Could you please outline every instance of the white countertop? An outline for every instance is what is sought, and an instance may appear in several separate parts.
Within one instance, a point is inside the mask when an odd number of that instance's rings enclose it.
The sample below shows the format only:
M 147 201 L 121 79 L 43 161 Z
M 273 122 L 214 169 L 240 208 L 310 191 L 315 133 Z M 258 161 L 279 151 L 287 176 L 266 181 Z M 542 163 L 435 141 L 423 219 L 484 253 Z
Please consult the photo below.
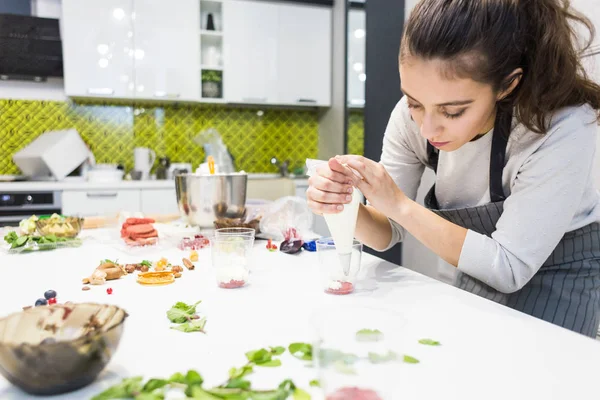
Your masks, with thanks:
M 128 190 L 151 189 L 168 189 L 175 188 L 175 184 L 174 180 L 160 180 L 126 181 L 126 180 L 115 182 L 89 182 L 77 179 L 69 179 L 62 181 L 29 181 L 0 183 L 0 193 L 19 191 L 25 192 L 46 191 L 81 190 Z M 276 179 L 281 177 L 277 174 L 248 174 L 249 180 L 272 179 Z M 299 178 L 291 177 L 297 185 L 308 185 L 308 180 L 303 177 Z
M 399 338 L 402 348 L 396 350 L 417 357 L 421 362 L 415 365 L 398 363 L 393 378 L 398 390 L 397 399 L 558 399 L 596 398 L 598 392 L 597 379 L 600 366 L 600 342 L 587 338 L 365 254 L 362 265 L 364 275 L 354 294 L 338 297 L 323 293 L 319 283 L 317 254 L 305 252 L 296 256 L 267 252 L 262 241 L 256 243 L 254 264 L 248 287 L 232 290 L 216 288 L 208 249 L 201 250 L 195 271 L 184 271 L 183 276 L 172 285 L 157 287 L 142 287 L 130 276 L 81 292 L 81 278 L 91 273 L 101 259 L 118 259 L 123 263 L 163 257 L 178 263 L 185 254 L 174 247 L 126 253 L 108 242 L 100 243 L 87 240 L 83 247 L 23 255 L 0 254 L 2 269 L 0 315 L 20 311 L 22 306 L 31 305 L 48 289 L 57 289 L 59 302 L 107 302 L 124 307 L 130 314 L 120 346 L 109 365 L 94 384 L 82 390 L 53 399 L 86 399 L 124 378 L 137 375 L 163 377 L 192 368 L 198 370 L 209 387 L 226 381 L 228 368 L 244 365 L 246 351 L 269 346 L 286 346 L 295 341 L 311 341 L 314 330 L 310 320 L 313 312 L 326 306 L 388 306 L 400 313 L 405 321 Z M 270 387 L 289 377 L 299 386 L 306 389 L 317 372 L 285 353 L 280 368 L 264 368 L 249 376 L 255 388 Z M 177 300 L 190 303 L 203 300 L 197 311 L 208 318 L 207 335 L 170 330 L 165 313 Z M 31 399 L 0 377 L 0 399 Z M 426 337 L 440 341 L 443 346 L 431 347 L 418 344 L 418 339 Z M 320 399 L 318 389 L 311 388 L 313 399 Z M 107 295 L 106 287 L 114 288 L 113 295 Z M 82 236 L 89 236 L 91 231 L 83 231 Z

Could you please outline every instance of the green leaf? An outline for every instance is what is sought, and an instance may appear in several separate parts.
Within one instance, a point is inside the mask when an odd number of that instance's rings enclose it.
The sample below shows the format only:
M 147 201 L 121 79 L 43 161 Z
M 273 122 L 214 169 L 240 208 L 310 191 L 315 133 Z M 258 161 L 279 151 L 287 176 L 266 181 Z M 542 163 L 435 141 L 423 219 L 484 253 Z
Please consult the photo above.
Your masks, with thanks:
M 351 364 L 355 363 L 359 359 L 356 355 L 349 353 L 345 353 L 339 350 L 322 348 L 319 352 L 319 359 L 323 366 L 326 366 L 334 363 L 340 361 L 346 364 Z
M 178 373 L 173 374 L 169 379 L 170 382 L 185 384 L 185 376 L 181 373 L 178 372 Z
M 305 391 L 299 388 L 296 388 L 293 392 L 293 399 L 296 400 L 310 400 L 311 398 L 311 396 Z
M 205 391 L 205 390 L 198 386 L 194 386 L 191 390 L 190 392 L 191 392 L 189 397 L 196 400 L 219 400 L 223 399 L 221 397 L 217 397 Z
M 14 231 L 9 231 L 4 237 L 5 242 L 9 243 L 7 244 L 12 244 L 19 238 L 18 234 Z
M 135 393 L 141 392 L 142 386 L 142 377 L 134 377 L 125 379 L 121 382 L 107 389 L 101 393 L 93 397 L 92 400 L 107 400 L 129 398 L 133 398 Z
M 251 393 L 251 400 L 287 400 L 290 394 L 289 391 L 278 389 L 279 390 L 267 391 L 256 391 Z
M 362 329 L 362 330 L 357 331 L 355 336 L 358 341 L 370 341 L 370 342 L 382 340 L 383 338 L 383 333 L 377 329 L 373 330 L 369 329 Z
M 333 362 L 333 366 L 336 371 L 343 374 L 347 374 L 352 375 L 356 374 L 356 372 L 352 366 L 348 364 L 341 360 L 340 360 Z
M 203 318 L 199 320 L 194 320 L 180 324 L 176 326 L 172 326 L 171 329 L 177 330 L 188 333 L 191 332 L 200 332 L 205 333 L 204 328 L 206 324 L 206 318 Z
M 236 379 L 231 379 L 225 386 L 225 388 L 235 389 L 239 389 L 248 390 L 252 384 L 248 381 L 240 378 L 234 378 Z
M 13 244 L 14 247 L 20 247 L 24 246 L 29 239 L 31 237 L 27 236 L 19 236 Z
M 248 361 L 256 363 L 264 363 L 272 360 L 272 354 L 267 350 L 263 348 L 262 349 L 250 351 L 245 354 L 248 360 Z
M 404 355 L 403 360 L 405 363 L 416 364 L 420 362 L 419 360 L 413 357 L 408 355 Z
M 441 345 L 441 343 L 437 341 L 435 341 L 431 339 L 422 339 L 418 341 L 420 342 L 418 343 L 425 345 L 433 346 L 437 346 Z
M 254 368 L 250 365 L 246 365 L 242 367 L 238 369 L 239 368 L 232 367 L 229 372 L 230 379 L 241 378 L 252 373 Z
M 262 362 L 256 362 L 256 365 L 262 367 L 276 367 L 281 366 L 282 363 L 281 362 L 279 359 L 275 359 L 273 360 Z
M 153 392 L 154 390 L 162 388 L 169 384 L 169 380 L 159 379 L 150 379 L 143 387 L 142 391 L 145 392 Z
M 135 396 L 135 400 L 164 400 L 165 396 L 164 393 L 160 392 L 152 393 L 145 393 L 143 392 Z
M 50 242 L 54 243 L 58 240 L 57 239 L 56 235 L 52 234 L 48 234 L 50 235 L 45 235 L 43 238 Z
M 185 379 L 185 383 L 189 385 L 202 385 L 203 381 L 202 377 L 197 371 L 193 370 L 189 370 L 186 374 Z
M 383 363 L 396 360 L 398 358 L 396 353 L 392 352 L 393 351 L 388 351 L 388 353 L 383 355 L 377 354 L 379 353 L 369 352 L 368 355 L 369 361 L 374 364 Z
M 214 389 L 206 390 L 206 392 L 221 399 L 234 400 L 243 400 L 250 399 L 254 400 L 254 397 L 252 395 L 253 392 L 244 391 L 241 389 L 214 388 L 213 388 Z
M 285 352 L 285 348 L 280 346 L 275 346 L 277 347 L 271 347 L 271 353 L 274 355 L 280 355 L 284 353 Z
M 313 349 L 311 344 L 298 342 L 299 343 L 294 343 L 290 344 L 288 348 L 291 354 L 295 357 L 302 360 L 312 360 Z
M 178 323 L 183 323 L 189 320 L 196 312 L 196 306 L 202 301 L 199 301 L 194 304 L 190 305 L 182 302 L 178 302 L 167 311 L 167 316 L 171 322 Z
M 143 260 L 140 264 L 140 265 L 149 267 L 150 268 L 152 267 L 152 263 L 151 262 L 147 260 Z
M 319 380 L 314 379 L 316 380 L 311 380 L 309 383 L 310 386 L 313 387 L 319 387 L 321 386 Z

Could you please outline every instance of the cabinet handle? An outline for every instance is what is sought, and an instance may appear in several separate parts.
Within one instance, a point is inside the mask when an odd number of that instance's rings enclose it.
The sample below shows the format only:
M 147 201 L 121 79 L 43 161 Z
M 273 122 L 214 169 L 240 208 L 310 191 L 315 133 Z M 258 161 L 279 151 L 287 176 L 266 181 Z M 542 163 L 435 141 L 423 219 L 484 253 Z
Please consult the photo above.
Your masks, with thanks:
M 87 197 L 90 198 L 108 198 L 117 197 L 119 193 L 115 192 L 113 193 L 86 193 Z
M 297 103 L 307 103 L 316 104 L 317 102 L 316 100 L 312 99 L 305 99 L 301 98 L 297 100 Z
M 155 97 L 166 98 L 176 98 L 180 97 L 180 94 L 178 93 L 169 93 L 162 91 L 156 91 L 154 94 Z
M 88 92 L 89 94 L 102 95 L 112 95 L 114 94 L 114 90 L 110 88 L 88 88 Z
M 268 100 L 267 99 L 266 97 L 260 98 L 254 98 L 248 97 L 246 98 L 242 98 L 243 103 L 244 102 L 253 103 L 264 103 Z

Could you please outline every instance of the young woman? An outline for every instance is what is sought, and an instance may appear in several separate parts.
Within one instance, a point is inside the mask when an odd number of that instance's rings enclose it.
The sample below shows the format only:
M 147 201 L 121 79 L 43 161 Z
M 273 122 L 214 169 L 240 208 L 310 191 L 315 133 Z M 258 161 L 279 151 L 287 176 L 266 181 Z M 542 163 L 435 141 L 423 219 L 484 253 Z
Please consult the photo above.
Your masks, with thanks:
M 385 250 L 403 239 L 405 229 L 458 270 L 457 287 L 588 336 L 596 336 L 600 317 L 600 196 L 592 183 L 600 105 L 600 87 L 587 78 L 581 65 L 575 24 L 588 28 L 593 37 L 593 26 L 563 0 L 497 0 L 475 1 L 451 0 L 422 0 L 415 8 L 406 25 L 399 58 L 403 97 L 394 109 L 386 131 L 380 164 L 359 156 L 339 156 L 330 160 L 312 177 L 307 195 L 311 209 L 317 213 L 339 212 L 349 200 L 348 195 L 357 186 L 370 203 L 360 208 L 355 237 L 376 250 Z M 425 166 L 436 170 L 436 183 L 427 196 L 424 207 L 414 201 Z M 363 175 L 360 180 L 352 170 Z

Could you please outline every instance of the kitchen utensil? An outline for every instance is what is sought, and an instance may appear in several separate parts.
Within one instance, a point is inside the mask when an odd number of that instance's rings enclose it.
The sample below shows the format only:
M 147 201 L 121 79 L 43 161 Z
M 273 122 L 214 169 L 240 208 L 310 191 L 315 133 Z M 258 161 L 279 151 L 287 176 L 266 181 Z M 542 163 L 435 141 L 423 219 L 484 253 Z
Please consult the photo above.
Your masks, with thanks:
M 141 180 L 143 175 L 142 171 L 132 170 L 130 173 L 132 180 L 137 180 L 135 181 Z
M 215 274 L 218 287 L 229 289 L 238 288 L 244 286 L 248 283 L 251 255 L 254 243 L 254 230 L 241 228 L 227 228 L 217 230 L 214 237 L 211 240 L 211 248 L 212 262 Z
M 92 169 L 87 172 L 87 180 L 90 182 L 114 182 L 123 180 L 124 171 L 115 167 L 113 168 L 96 168 Z
M 150 171 L 156 159 L 156 155 L 154 151 L 148 148 L 140 147 L 134 148 L 134 169 L 142 172 L 142 179 L 146 180 L 150 178 Z
M 54 395 L 73 391 L 92 383 L 108 363 L 118 347 L 122 334 L 127 313 L 118 306 L 88 303 L 78 304 L 58 304 L 31 308 L 8 316 L 0 320 L 0 373 L 13 384 L 28 393 L 34 395 Z
M 45 132 L 24 148 L 13 155 L 13 161 L 25 175 L 37 179 L 47 179 L 50 177 L 57 180 L 61 180 L 75 170 L 89 158 L 89 150 L 85 143 L 75 129 Z
M 360 271 L 362 251 L 362 244 L 355 239 L 351 247 L 351 251 L 346 258 L 340 258 L 333 238 L 324 238 L 316 241 L 316 246 L 322 285 L 325 292 L 331 294 L 343 295 L 352 293 L 355 287 L 356 279 Z
M 202 228 L 212 228 L 214 221 L 223 218 L 243 218 L 247 214 L 245 205 L 248 175 L 244 173 L 233 173 L 231 174 L 199 175 L 193 174 L 182 174 L 175 177 L 177 200 L 181 217 L 191 225 L 198 226 Z
M 156 176 L 158 180 L 163 180 L 167 179 L 168 175 L 168 170 L 170 166 L 170 161 L 169 157 L 164 156 L 166 157 L 160 157 L 159 160 L 159 165 L 156 170 Z
M 176 175 L 180 174 L 184 174 L 191 173 L 193 172 L 191 163 L 171 163 L 171 164 L 168 169 L 168 179 L 173 179 Z
M 41 215 L 36 224 L 37 231 L 41 235 L 48 235 L 52 234 L 58 237 L 75 238 L 80 232 L 84 223 L 84 219 L 79 217 L 55 217 L 45 218 Z

